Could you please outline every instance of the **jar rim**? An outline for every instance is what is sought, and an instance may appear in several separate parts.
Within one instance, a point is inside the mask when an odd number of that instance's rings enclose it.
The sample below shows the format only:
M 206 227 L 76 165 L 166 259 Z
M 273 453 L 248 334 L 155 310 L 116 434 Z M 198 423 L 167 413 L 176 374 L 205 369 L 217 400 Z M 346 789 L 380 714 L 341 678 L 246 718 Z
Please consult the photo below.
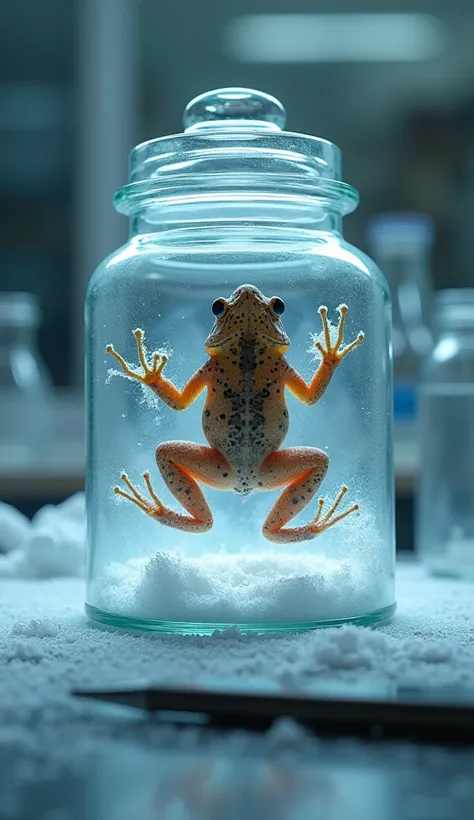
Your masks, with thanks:
M 275 175 L 271 177 L 267 174 L 253 175 L 251 179 L 239 174 L 205 175 L 182 174 L 171 177 L 166 180 L 159 179 L 145 180 L 129 183 L 116 191 L 113 197 L 114 207 L 121 214 L 129 215 L 159 199 L 163 204 L 177 202 L 192 204 L 203 200 L 207 202 L 231 200 L 235 203 L 239 198 L 242 202 L 259 200 L 276 201 L 306 200 L 308 205 L 324 202 L 328 206 L 343 215 L 350 213 L 356 209 L 359 202 L 359 192 L 352 186 L 344 182 L 325 179 L 312 179 L 302 175 Z

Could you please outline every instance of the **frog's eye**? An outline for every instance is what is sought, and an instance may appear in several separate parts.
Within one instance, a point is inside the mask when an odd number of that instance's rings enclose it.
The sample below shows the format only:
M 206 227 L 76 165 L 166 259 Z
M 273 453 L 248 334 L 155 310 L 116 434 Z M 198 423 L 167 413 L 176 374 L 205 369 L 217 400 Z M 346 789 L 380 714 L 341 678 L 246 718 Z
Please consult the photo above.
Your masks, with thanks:
M 214 301 L 212 305 L 212 313 L 217 317 L 222 316 L 226 309 L 226 302 L 224 299 L 220 298 Z
M 278 297 L 275 297 L 272 301 L 272 309 L 274 313 L 278 316 L 280 316 L 284 313 L 285 307 L 283 300 Z

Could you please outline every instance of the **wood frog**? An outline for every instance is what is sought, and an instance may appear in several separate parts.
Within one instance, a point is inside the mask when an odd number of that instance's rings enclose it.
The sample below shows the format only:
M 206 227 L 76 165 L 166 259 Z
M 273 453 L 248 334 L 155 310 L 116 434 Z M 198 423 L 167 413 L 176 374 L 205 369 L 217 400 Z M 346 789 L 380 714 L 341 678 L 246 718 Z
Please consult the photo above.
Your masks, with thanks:
M 281 448 L 290 425 L 285 397 L 286 389 L 307 405 L 313 405 L 322 397 L 336 369 L 349 353 L 363 341 L 364 335 L 361 331 L 355 340 L 343 347 L 343 331 L 348 308 L 340 304 L 337 337 L 332 344 L 326 306 L 319 307 L 325 342 L 315 341 L 322 359 L 308 384 L 284 357 L 291 343 L 280 319 L 286 307 L 278 295 L 267 299 L 256 286 L 245 284 L 235 290 L 229 298 L 217 298 L 213 304 L 214 324 L 205 342 L 208 358 L 181 390 L 162 375 L 168 357 L 155 352 L 148 362 L 144 350 L 144 332 L 140 329 L 134 330 L 141 370 L 132 369 L 111 344 L 106 349 L 119 363 L 126 376 L 147 386 L 174 411 L 185 410 L 206 389 L 201 428 L 209 445 L 185 441 L 165 441 L 156 448 L 156 461 L 165 484 L 186 512 L 176 511 L 163 504 L 153 488 L 149 472 L 143 474 L 148 498 L 133 485 L 125 472 L 120 476 L 126 488 L 115 486 L 114 492 L 133 503 L 149 516 L 163 525 L 190 532 L 203 533 L 213 526 L 213 515 L 199 484 L 243 494 L 283 488 L 263 524 L 263 535 L 272 542 L 299 542 L 312 539 L 358 509 L 357 503 L 341 513 L 340 505 L 348 487 L 343 486 L 334 501 L 325 512 L 323 499 L 319 499 L 316 515 L 307 523 L 287 526 L 314 498 L 327 472 L 329 459 L 325 451 L 309 446 Z

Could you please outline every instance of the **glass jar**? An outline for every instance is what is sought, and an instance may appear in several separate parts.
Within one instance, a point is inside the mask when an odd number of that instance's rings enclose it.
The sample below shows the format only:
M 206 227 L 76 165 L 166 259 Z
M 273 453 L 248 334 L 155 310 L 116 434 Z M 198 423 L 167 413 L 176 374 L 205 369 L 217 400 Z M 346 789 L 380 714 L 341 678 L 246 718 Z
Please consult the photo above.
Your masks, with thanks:
M 278 100 L 251 89 L 225 89 L 201 95 L 189 104 L 184 115 L 185 133 L 140 144 L 130 154 L 130 182 L 115 194 L 115 207 L 130 218 L 130 241 L 101 264 L 89 284 L 86 307 L 88 419 L 88 564 L 87 613 L 107 624 L 160 631 L 205 633 L 234 625 L 254 631 L 290 631 L 351 622 L 370 624 L 387 618 L 394 612 L 394 498 L 392 456 L 391 306 L 387 285 L 375 264 L 341 237 L 342 216 L 357 207 L 357 191 L 342 182 L 340 149 L 325 140 L 284 131 L 285 112 Z
M 36 336 L 40 320 L 40 310 L 36 297 L 30 293 L 4 292 L 0 294 L 0 459 L 3 469 L 27 465 L 40 459 L 48 453 L 53 430 L 52 405 L 52 391 L 50 377 L 39 355 Z
M 461 288 L 437 292 L 435 306 L 435 346 L 423 365 L 420 389 L 420 469 L 417 511 L 417 547 L 421 559 L 429 570 L 436 574 L 474 578 L 474 505 L 473 500 L 474 468 L 474 290 Z
M 417 394 L 421 363 L 432 348 L 432 334 L 430 328 L 432 308 L 432 281 L 430 269 L 430 257 L 434 236 L 432 220 L 424 214 L 396 212 L 376 215 L 369 223 L 368 236 L 372 255 L 387 279 L 392 294 L 392 341 L 394 365 L 394 410 L 396 435 L 402 441 L 408 439 L 413 441 L 416 434 L 414 422 L 417 415 Z

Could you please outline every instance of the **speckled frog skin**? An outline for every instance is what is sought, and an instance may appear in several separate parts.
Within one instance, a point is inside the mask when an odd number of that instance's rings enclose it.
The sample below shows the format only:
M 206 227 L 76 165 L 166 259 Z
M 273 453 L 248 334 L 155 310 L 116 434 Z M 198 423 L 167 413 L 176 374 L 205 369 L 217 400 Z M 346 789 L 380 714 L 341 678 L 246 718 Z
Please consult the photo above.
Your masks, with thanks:
M 243 494 L 280 488 L 284 489 L 263 524 L 263 534 L 273 542 L 296 542 L 312 539 L 357 509 L 357 504 L 342 512 L 337 510 L 348 488 L 343 486 L 335 500 L 325 513 L 323 499 L 319 499 L 316 514 L 309 523 L 288 527 L 288 523 L 311 502 L 327 472 L 329 460 L 326 452 L 310 446 L 280 449 L 288 431 L 289 420 L 285 397 L 286 388 L 306 405 L 313 405 L 321 398 L 340 362 L 364 340 L 363 332 L 347 346 L 342 345 L 347 306 L 340 305 L 337 339 L 331 343 L 326 307 L 320 306 L 319 311 L 323 324 L 325 343 L 315 342 L 322 359 L 309 385 L 284 358 L 291 343 L 280 320 L 285 306 L 279 297 L 266 298 L 254 285 L 241 285 L 228 299 L 218 298 L 211 307 L 216 320 L 205 343 L 208 359 L 181 391 L 162 375 L 168 358 L 157 353 L 147 362 L 143 346 L 143 330 L 135 330 L 141 371 L 134 371 L 110 344 L 106 349 L 120 364 L 126 376 L 146 385 L 171 408 L 178 411 L 188 408 L 201 393 L 206 390 L 202 421 L 203 431 L 209 446 L 185 441 L 166 441 L 156 448 L 156 461 L 165 484 L 186 512 L 177 512 L 164 505 L 155 493 L 148 471 L 143 475 L 149 498 L 137 490 L 125 472 L 121 477 L 127 490 L 117 486 L 113 490 L 160 523 L 177 529 L 199 533 L 208 531 L 213 526 L 213 517 L 199 484 Z

